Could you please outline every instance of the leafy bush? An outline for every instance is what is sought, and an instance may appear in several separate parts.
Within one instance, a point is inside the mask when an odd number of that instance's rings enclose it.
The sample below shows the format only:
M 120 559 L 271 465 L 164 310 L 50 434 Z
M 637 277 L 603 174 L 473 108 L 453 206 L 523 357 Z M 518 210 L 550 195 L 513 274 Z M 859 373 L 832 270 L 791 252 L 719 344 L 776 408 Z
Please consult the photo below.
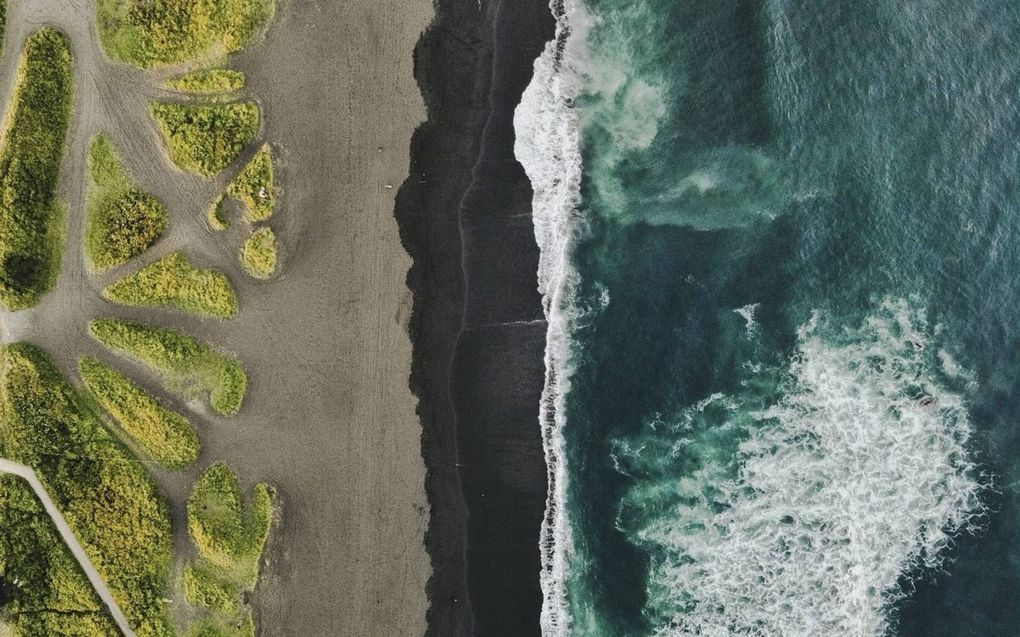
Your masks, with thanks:
M 71 114 L 73 86 L 71 49 L 66 36 L 52 28 L 43 28 L 28 38 L 19 68 L 10 111 L 0 149 L 0 305 L 11 311 L 34 306 L 52 286 L 59 270 L 63 241 L 61 209 L 56 200 L 55 192 Z
M 264 145 L 242 171 L 228 186 L 228 193 L 245 204 L 245 217 L 250 222 L 264 221 L 270 218 L 274 211 L 276 200 L 272 155 L 269 145 Z
M 103 270 L 123 264 L 141 254 L 162 237 L 168 225 L 168 212 L 160 201 L 136 186 L 132 181 L 112 143 L 106 135 L 97 135 L 92 142 L 89 153 L 89 163 L 91 182 L 87 204 L 87 218 L 85 236 L 86 253 L 96 269 Z
M 182 169 L 206 177 L 216 175 L 236 160 L 245 147 L 252 143 L 259 132 L 260 112 L 256 103 L 242 102 L 219 104 L 185 104 L 156 102 L 151 105 L 151 113 L 158 123 L 167 145 L 171 160 Z
M 245 46 L 269 24 L 275 13 L 275 0 L 191 0 L 184 2 L 177 0 L 99 0 L 97 10 L 100 39 L 108 55 L 115 59 L 144 68 L 209 58 L 238 51 Z
M 204 95 L 209 95 L 238 92 L 245 86 L 245 76 L 242 72 L 228 69 L 207 69 L 173 77 L 165 82 L 165 86 L 171 90 Z
M 184 416 L 161 405 L 156 399 L 117 370 L 94 358 L 86 357 L 79 362 L 79 370 L 86 386 L 122 429 L 126 432 L 160 464 L 171 469 L 181 468 L 195 461 L 199 455 L 200 447 L 199 438 L 194 428 Z
M 198 560 L 186 567 L 184 578 L 184 585 L 186 597 L 190 604 L 223 613 L 237 613 L 240 607 L 240 591 L 237 584 L 218 567 L 202 560 Z
M 218 271 L 203 269 L 192 266 L 187 257 L 181 252 L 174 252 L 117 281 L 104 290 L 104 295 L 114 302 L 135 306 L 168 307 L 195 314 L 211 316 L 224 319 L 235 316 L 238 309 L 237 297 L 227 277 Z
M 275 273 L 277 267 L 278 251 L 278 245 L 275 235 L 269 227 L 259 229 L 246 240 L 240 251 L 240 261 L 245 270 L 254 278 L 267 279 Z
M 220 195 L 212 204 L 208 211 L 208 221 L 210 226 L 215 230 L 225 230 L 231 227 L 226 208 L 226 195 Z
M 115 319 L 98 319 L 89 324 L 92 335 L 105 346 L 149 365 L 161 373 L 169 389 L 186 396 L 195 392 L 208 392 L 212 409 L 223 415 L 235 415 L 240 409 L 247 387 L 247 377 L 237 360 L 220 353 L 183 332 L 161 327 Z
M 173 633 L 170 616 L 162 601 L 166 593 L 173 544 L 168 507 L 158 493 L 150 476 L 109 432 L 43 352 L 30 344 L 18 343 L 0 348 L 0 456 L 33 467 L 140 637 L 170 637 Z M 75 632 L 35 633 L 28 634 L 81 634 Z

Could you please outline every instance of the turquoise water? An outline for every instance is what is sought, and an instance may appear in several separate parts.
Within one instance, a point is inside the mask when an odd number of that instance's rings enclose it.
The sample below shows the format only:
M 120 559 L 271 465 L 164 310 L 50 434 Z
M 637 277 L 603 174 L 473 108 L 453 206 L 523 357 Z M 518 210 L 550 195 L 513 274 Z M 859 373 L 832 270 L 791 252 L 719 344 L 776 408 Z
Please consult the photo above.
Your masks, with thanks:
M 583 171 L 569 260 L 574 276 L 562 306 L 569 315 L 569 385 L 562 402 L 563 502 L 571 543 L 564 547 L 564 612 L 573 635 L 832 635 L 1003 636 L 1020 634 L 1020 426 L 1020 14 L 1020 4 L 998 0 L 772 1 L 586 0 L 571 17 L 586 54 L 575 62 L 581 83 L 572 110 L 579 125 Z

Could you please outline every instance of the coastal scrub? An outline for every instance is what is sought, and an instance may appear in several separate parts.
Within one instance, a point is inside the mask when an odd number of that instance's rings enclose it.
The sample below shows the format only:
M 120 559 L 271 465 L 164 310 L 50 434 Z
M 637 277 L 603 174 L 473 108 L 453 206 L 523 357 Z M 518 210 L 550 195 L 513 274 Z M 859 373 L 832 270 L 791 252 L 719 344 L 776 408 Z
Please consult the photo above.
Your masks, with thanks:
M 258 230 L 247 239 L 240 250 L 240 261 L 244 269 L 253 277 L 259 279 L 267 279 L 275 273 L 277 267 L 278 247 L 276 236 L 270 228 L 266 227 Z
M 239 92 L 245 86 L 245 74 L 239 71 L 228 69 L 204 69 L 173 77 L 167 80 L 164 85 L 171 90 L 200 95 L 213 95 Z
M 94 138 L 89 151 L 89 163 L 90 185 L 86 208 L 85 250 L 93 266 L 100 271 L 109 269 L 123 264 L 144 252 L 163 236 L 168 224 L 168 212 L 160 201 L 135 185 L 108 136 L 100 134 Z
M 194 267 L 182 252 L 173 252 L 110 285 L 104 291 L 104 296 L 114 302 L 132 306 L 167 307 L 198 315 L 205 315 L 223 319 L 232 318 L 239 311 L 236 294 L 227 276 L 218 271 Z
M 28 38 L 19 69 L 0 151 L 0 227 L 0 305 L 9 310 L 24 309 L 35 305 L 54 283 L 59 270 L 63 243 L 63 213 L 56 199 L 56 187 L 71 115 L 73 80 L 71 50 L 67 37 L 54 29 L 44 27 Z
M 181 169 L 207 178 L 219 173 L 236 160 L 245 147 L 252 143 L 258 134 L 260 125 L 260 113 L 258 105 L 251 102 L 236 102 L 220 104 L 187 104 L 156 102 L 150 106 L 151 113 L 157 122 L 165 140 L 171 160 Z
M 120 372 L 97 359 L 86 356 L 79 363 L 79 370 L 86 387 L 123 430 L 161 465 L 170 469 L 183 468 L 196 460 L 200 450 L 199 438 L 193 426 L 184 416 L 163 406 L 151 395 Z
M 0 456 L 33 468 L 140 637 L 171 637 L 174 633 L 168 611 L 162 600 L 166 595 L 173 543 L 168 509 L 150 476 L 105 427 L 42 350 L 25 342 L 0 347 Z M 0 520 L 6 520 L 8 513 L 0 511 Z M 79 634 L 83 633 L 41 633 L 28 634 Z M 0 545 L 8 537 L 0 535 Z
M 247 388 L 247 377 L 239 362 L 234 358 L 221 353 L 185 333 L 167 328 L 116 319 L 98 319 L 90 322 L 90 331 L 94 338 L 108 348 L 151 366 L 161 374 L 168 389 L 186 397 L 198 394 L 207 394 L 212 408 L 221 415 L 230 416 L 238 414 Z
M 192 0 L 185 2 L 173 0 L 99 0 L 97 7 L 98 30 L 104 50 L 113 59 L 144 68 L 215 58 L 241 50 L 270 23 L 275 13 L 275 0 Z
M 228 194 L 242 202 L 245 207 L 245 218 L 252 223 L 264 221 L 270 218 L 274 212 L 276 201 L 276 196 L 274 188 L 274 176 L 272 154 L 269 144 L 263 146 L 253 158 L 228 186 Z

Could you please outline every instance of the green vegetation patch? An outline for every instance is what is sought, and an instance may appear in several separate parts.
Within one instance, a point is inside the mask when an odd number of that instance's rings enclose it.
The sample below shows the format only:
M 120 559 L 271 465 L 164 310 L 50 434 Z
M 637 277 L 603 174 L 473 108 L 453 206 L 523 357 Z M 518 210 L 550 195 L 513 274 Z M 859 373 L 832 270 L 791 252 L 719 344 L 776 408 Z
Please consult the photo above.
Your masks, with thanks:
M 200 393 L 208 393 L 212 409 L 223 415 L 235 415 L 240 409 L 247 387 L 247 376 L 237 360 L 218 352 L 209 346 L 182 332 L 166 328 L 116 319 L 97 319 L 90 324 L 90 332 L 100 343 L 113 350 L 131 357 L 152 367 L 161 373 L 169 390 L 187 397 Z
M 84 637 L 106 637 L 120 633 L 82 570 L 61 537 L 28 483 L 15 476 L 0 474 L 0 624 L 6 624 L 13 630 L 13 634 L 26 636 L 73 635 Z
M 28 38 L 18 72 L 12 103 L 0 149 L 0 289 L 0 305 L 11 311 L 34 306 L 52 286 L 59 270 L 63 241 L 63 215 L 55 194 L 72 108 L 73 79 L 71 50 L 67 37 L 52 28 L 43 28 Z
M 227 209 L 227 198 L 225 194 L 219 196 L 212 204 L 208 211 L 208 221 L 210 226 L 215 230 L 221 231 L 226 230 L 230 227 L 230 222 Z
M 97 359 L 86 357 L 79 362 L 79 370 L 85 385 L 121 428 L 160 464 L 171 469 L 183 468 L 198 458 L 200 448 L 199 438 L 194 428 L 184 416 L 163 406 L 152 396 L 120 372 Z
M 258 230 L 247 239 L 240 250 L 240 261 L 245 270 L 253 277 L 259 279 L 267 279 L 275 273 L 277 267 L 278 253 L 278 246 L 276 236 L 270 228 L 266 227 Z
M 184 253 L 174 252 L 117 281 L 104 290 L 104 295 L 114 302 L 135 306 L 168 307 L 191 313 L 225 319 L 236 315 L 238 308 L 237 298 L 228 278 L 218 271 L 193 267 Z
M 140 637 L 168 637 L 173 635 L 171 618 L 163 600 L 166 594 L 173 544 L 169 512 L 150 476 L 102 424 L 42 350 L 23 342 L 0 348 L 0 456 L 33 467 Z M 33 634 L 87 634 L 78 632 L 28 633 Z
M 228 186 L 228 193 L 245 204 L 245 217 L 250 222 L 264 221 L 270 218 L 274 211 L 276 203 L 276 196 L 274 188 L 274 176 L 272 155 L 269 145 L 264 145 L 242 171 Z
M 230 576 L 217 566 L 203 560 L 197 560 L 186 567 L 184 578 L 184 587 L 187 600 L 192 605 L 222 613 L 235 613 L 239 611 L 241 604 L 240 593 L 237 583 Z
M 85 236 L 86 253 L 95 268 L 105 270 L 125 263 L 144 252 L 163 236 L 168 224 L 168 212 L 160 201 L 135 185 L 109 138 L 104 135 L 97 135 L 90 146 L 89 163 L 91 181 L 87 204 L 87 218 Z
M 243 150 L 254 141 L 259 131 L 260 113 L 258 106 L 251 102 L 240 102 L 220 104 L 185 104 L 156 102 L 151 105 L 151 113 L 158 123 L 168 148 L 171 160 L 181 169 L 206 177 L 216 175 L 236 160 Z
M 256 633 L 250 611 L 245 611 L 239 620 L 232 621 L 228 620 L 208 618 L 202 621 L 189 633 L 189 637 L 255 637 Z
M 98 0 L 97 15 L 100 38 L 107 55 L 114 59 L 145 68 L 211 58 L 239 51 L 269 25 L 275 13 L 275 0 Z
M 204 95 L 211 95 L 237 92 L 244 88 L 245 82 L 245 75 L 239 71 L 227 69 L 207 69 L 193 72 L 171 78 L 165 82 L 165 86 L 169 89 L 189 93 Z

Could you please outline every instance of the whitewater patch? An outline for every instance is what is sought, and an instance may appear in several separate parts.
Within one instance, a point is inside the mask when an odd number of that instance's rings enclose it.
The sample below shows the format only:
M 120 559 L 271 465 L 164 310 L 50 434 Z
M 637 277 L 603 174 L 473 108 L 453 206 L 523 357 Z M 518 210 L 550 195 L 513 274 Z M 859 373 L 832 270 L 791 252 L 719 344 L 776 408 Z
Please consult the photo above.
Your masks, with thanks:
M 713 396 L 669 419 L 653 418 L 642 435 L 617 441 L 613 460 L 636 483 L 621 505 L 618 527 L 651 557 L 646 613 L 657 636 L 748 636 L 877 637 L 890 631 L 890 606 L 907 594 L 901 584 L 940 567 L 956 534 L 972 529 L 981 512 L 979 472 L 967 454 L 971 427 L 963 396 L 949 387 L 959 372 L 932 348 L 926 318 L 903 301 L 889 301 L 859 327 L 837 330 L 819 315 L 800 330 L 797 352 L 789 366 L 758 386 L 772 388 L 757 395 Z

